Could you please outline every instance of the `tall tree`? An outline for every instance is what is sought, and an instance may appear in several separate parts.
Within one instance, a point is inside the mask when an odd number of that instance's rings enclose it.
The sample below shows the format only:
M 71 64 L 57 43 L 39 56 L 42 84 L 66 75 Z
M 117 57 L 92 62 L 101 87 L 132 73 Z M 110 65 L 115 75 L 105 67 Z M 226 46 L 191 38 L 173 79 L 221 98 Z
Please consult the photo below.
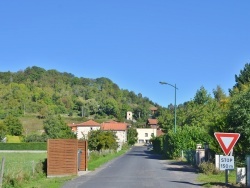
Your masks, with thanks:
M 234 85 L 232 90 L 230 89 L 229 91 L 232 96 L 235 92 L 236 92 L 244 90 L 244 88 L 248 88 L 248 87 L 250 83 L 250 63 L 246 63 L 243 70 L 240 70 L 240 71 L 239 75 L 235 75 L 235 80 L 236 84 Z
M 7 129 L 8 134 L 15 136 L 21 136 L 23 132 L 23 128 L 22 124 L 18 118 L 14 116 L 10 115 L 9 115 L 4 119 L 3 123 L 4 121 L 4 125 L 8 128 Z
M 226 128 L 231 132 L 239 133 L 242 135 L 241 136 L 236 146 L 234 151 L 240 153 L 242 158 L 243 158 L 248 154 L 250 153 L 249 143 L 250 141 L 250 87 L 249 89 L 245 91 L 233 96 L 231 99 L 230 105 L 230 109 L 228 114 L 227 123 L 228 127 Z
M 202 86 L 196 93 L 196 94 L 194 98 L 194 102 L 198 104 L 204 104 L 208 102 L 211 98 L 206 89 Z
M 214 98 L 219 102 L 227 97 L 225 93 L 221 87 L 219 86 L 217 86 L 216 89 L 213 90 Z
M 65 123 L 61 117 L 61 116 L 48 115 L 46 119 L 45 119 L 43 123 L 44 127 L 45 133 L 48 137 L 49 138 L 53 139 L 62 138 L 77 138 L 71 130 L 69 126 Z

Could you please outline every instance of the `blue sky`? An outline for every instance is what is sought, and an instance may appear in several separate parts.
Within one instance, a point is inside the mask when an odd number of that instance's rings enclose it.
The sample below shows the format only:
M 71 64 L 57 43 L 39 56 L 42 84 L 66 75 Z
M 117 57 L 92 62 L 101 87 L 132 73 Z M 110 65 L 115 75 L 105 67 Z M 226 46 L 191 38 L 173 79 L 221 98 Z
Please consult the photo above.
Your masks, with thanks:
M 0 1 L 0 72 L 9 71 L 15 72 L 31 66 L 37 66 L 47 69 L 55 69 L 61 72 L 69 72 L 78 77 L 92 78 L 105 77 L 109 78 L 121 88 L 140 93 L 154 102 L 164 106 L 174 103 L 174 88 L 167 85 L 160 85 L 158 81 L 164 81 L 177 86 L 177 104 L 191 100 L 202 85 L 212 95 L 213 89 L 220 85 L 226 93 L 235 83 L 235 74 L 238 74 L 245 64 L 250 62 L 250 10 L 250 1 L 246 0 L 237 1 L 219 0 L 204 1 L 198 0 L 159 0 L 155 1 L 149 0 L 128 0 L 124 1 L 114 0 L 85 1 L 81 0 L 66 1 L 62 0 L 46 0 L 40 1 L 30 0 L 14 1 Z

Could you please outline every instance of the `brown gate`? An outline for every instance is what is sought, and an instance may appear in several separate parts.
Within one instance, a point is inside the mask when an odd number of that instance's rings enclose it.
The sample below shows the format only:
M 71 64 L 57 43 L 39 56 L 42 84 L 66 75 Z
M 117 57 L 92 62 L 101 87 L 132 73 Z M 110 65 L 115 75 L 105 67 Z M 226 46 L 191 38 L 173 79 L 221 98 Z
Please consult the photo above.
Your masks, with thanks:
M 78 173 L 78 169 L 83 171 L 87 170 L 87 141 L 80 141 L 76 139 L 49 139 L 47 145 L 47 176 L 58 176 L 77 175 Z M 78 161 L 78 157 L 79 159 L 81 161 Z M 80 155 L 79 151 L 81 151 Z M 79 168 L 78 164 L 80 164 Z
M 80 161 L 79 171 L 87 171 L 88 169 L 87 165 L 88 153 L 87 154 L 88 148 L 87 141 L 80 140 L 82 141 L 78 141 L 78 150 L 82 151 L 81 152 L 80 158 L 81 162 Z

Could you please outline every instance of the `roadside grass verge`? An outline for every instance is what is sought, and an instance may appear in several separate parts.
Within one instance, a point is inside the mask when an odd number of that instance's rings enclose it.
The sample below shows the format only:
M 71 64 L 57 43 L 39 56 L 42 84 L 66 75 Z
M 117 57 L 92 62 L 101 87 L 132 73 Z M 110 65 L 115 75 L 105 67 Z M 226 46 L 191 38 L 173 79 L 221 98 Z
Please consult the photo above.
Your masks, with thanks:
M 75 178 L 76 176 L 59 177 L 57 178 L 46 178 L 46 176 L 45 176 L 41 178 L 33 181 L 27 182 L 23 184 L 22 185 L 20 188 L 32 188 L 30 187 L 35 188 L 58 188 L 62 187 L 65 183 L 66 182 L 71 180 Z
M 47 153 L 24 153 L 12 152 L 10 153 L 0 153 L 0 161 L 5 157 L 4 175 L 3 180 L 3 188 L 31 188 L 29 187 L 36 188 L 59 188 L 67 182 L 77 177 L 75 176 L 62 177 L 54 178 L 47 178 L 43 166 L 43 162 L 47 157 Z M 94 170 L 102 165 L 107 162 L 126 153 L 129 148 L 125 146 L 121 151 L 117 152 L 104 153 L 100 154 L 95 154 L 91 156 L 88 162 L 88 167 L 90 171 Z M 0 166 L 1 168 L 1 163 Z
M 113 153 L 115 152 L 105 154 L 101 153 L 100 154 L 94 153 L 94 152 L 90 154 L 90 160 L 88 162 L 88 170 L 92 171 L 115 158 L 116 158 L 122 155 L 127 152 L 129 148 L 125 147 L 127 148 L 123 148 L 121 151 L 117 152 Z
M 198 176 L 197 181 L 204 183 L 203 187 L 220 187 L 225 186 L 225 172 L 223 171 L 217 174 L 209 174 L 199 173 Z M 228 185 L 227 187 L 235 188 L 238 187 L 243 187 L 239 184 L 236 184 L 236 171 L 234 170 L 232 171 L 230 171 L 228 177 Z

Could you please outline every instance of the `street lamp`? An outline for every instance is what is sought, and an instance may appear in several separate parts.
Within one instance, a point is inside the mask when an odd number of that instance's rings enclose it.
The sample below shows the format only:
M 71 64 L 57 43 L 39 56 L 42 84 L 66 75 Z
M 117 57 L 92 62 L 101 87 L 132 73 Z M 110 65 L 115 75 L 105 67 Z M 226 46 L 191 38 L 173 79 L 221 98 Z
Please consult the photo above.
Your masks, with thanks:
M 170 84 L 166 82 L 158 82 L 163 85 L 166 84 L 164 85 L 169 85 L 173 87 L 175 90 L 175 98 L 174 111 L 174 116 L 175 120 L 174 127 L 174 131 L 176 134 L 176 89 L 179 89 L 176 87 L 176 83 L 175 85 Z

